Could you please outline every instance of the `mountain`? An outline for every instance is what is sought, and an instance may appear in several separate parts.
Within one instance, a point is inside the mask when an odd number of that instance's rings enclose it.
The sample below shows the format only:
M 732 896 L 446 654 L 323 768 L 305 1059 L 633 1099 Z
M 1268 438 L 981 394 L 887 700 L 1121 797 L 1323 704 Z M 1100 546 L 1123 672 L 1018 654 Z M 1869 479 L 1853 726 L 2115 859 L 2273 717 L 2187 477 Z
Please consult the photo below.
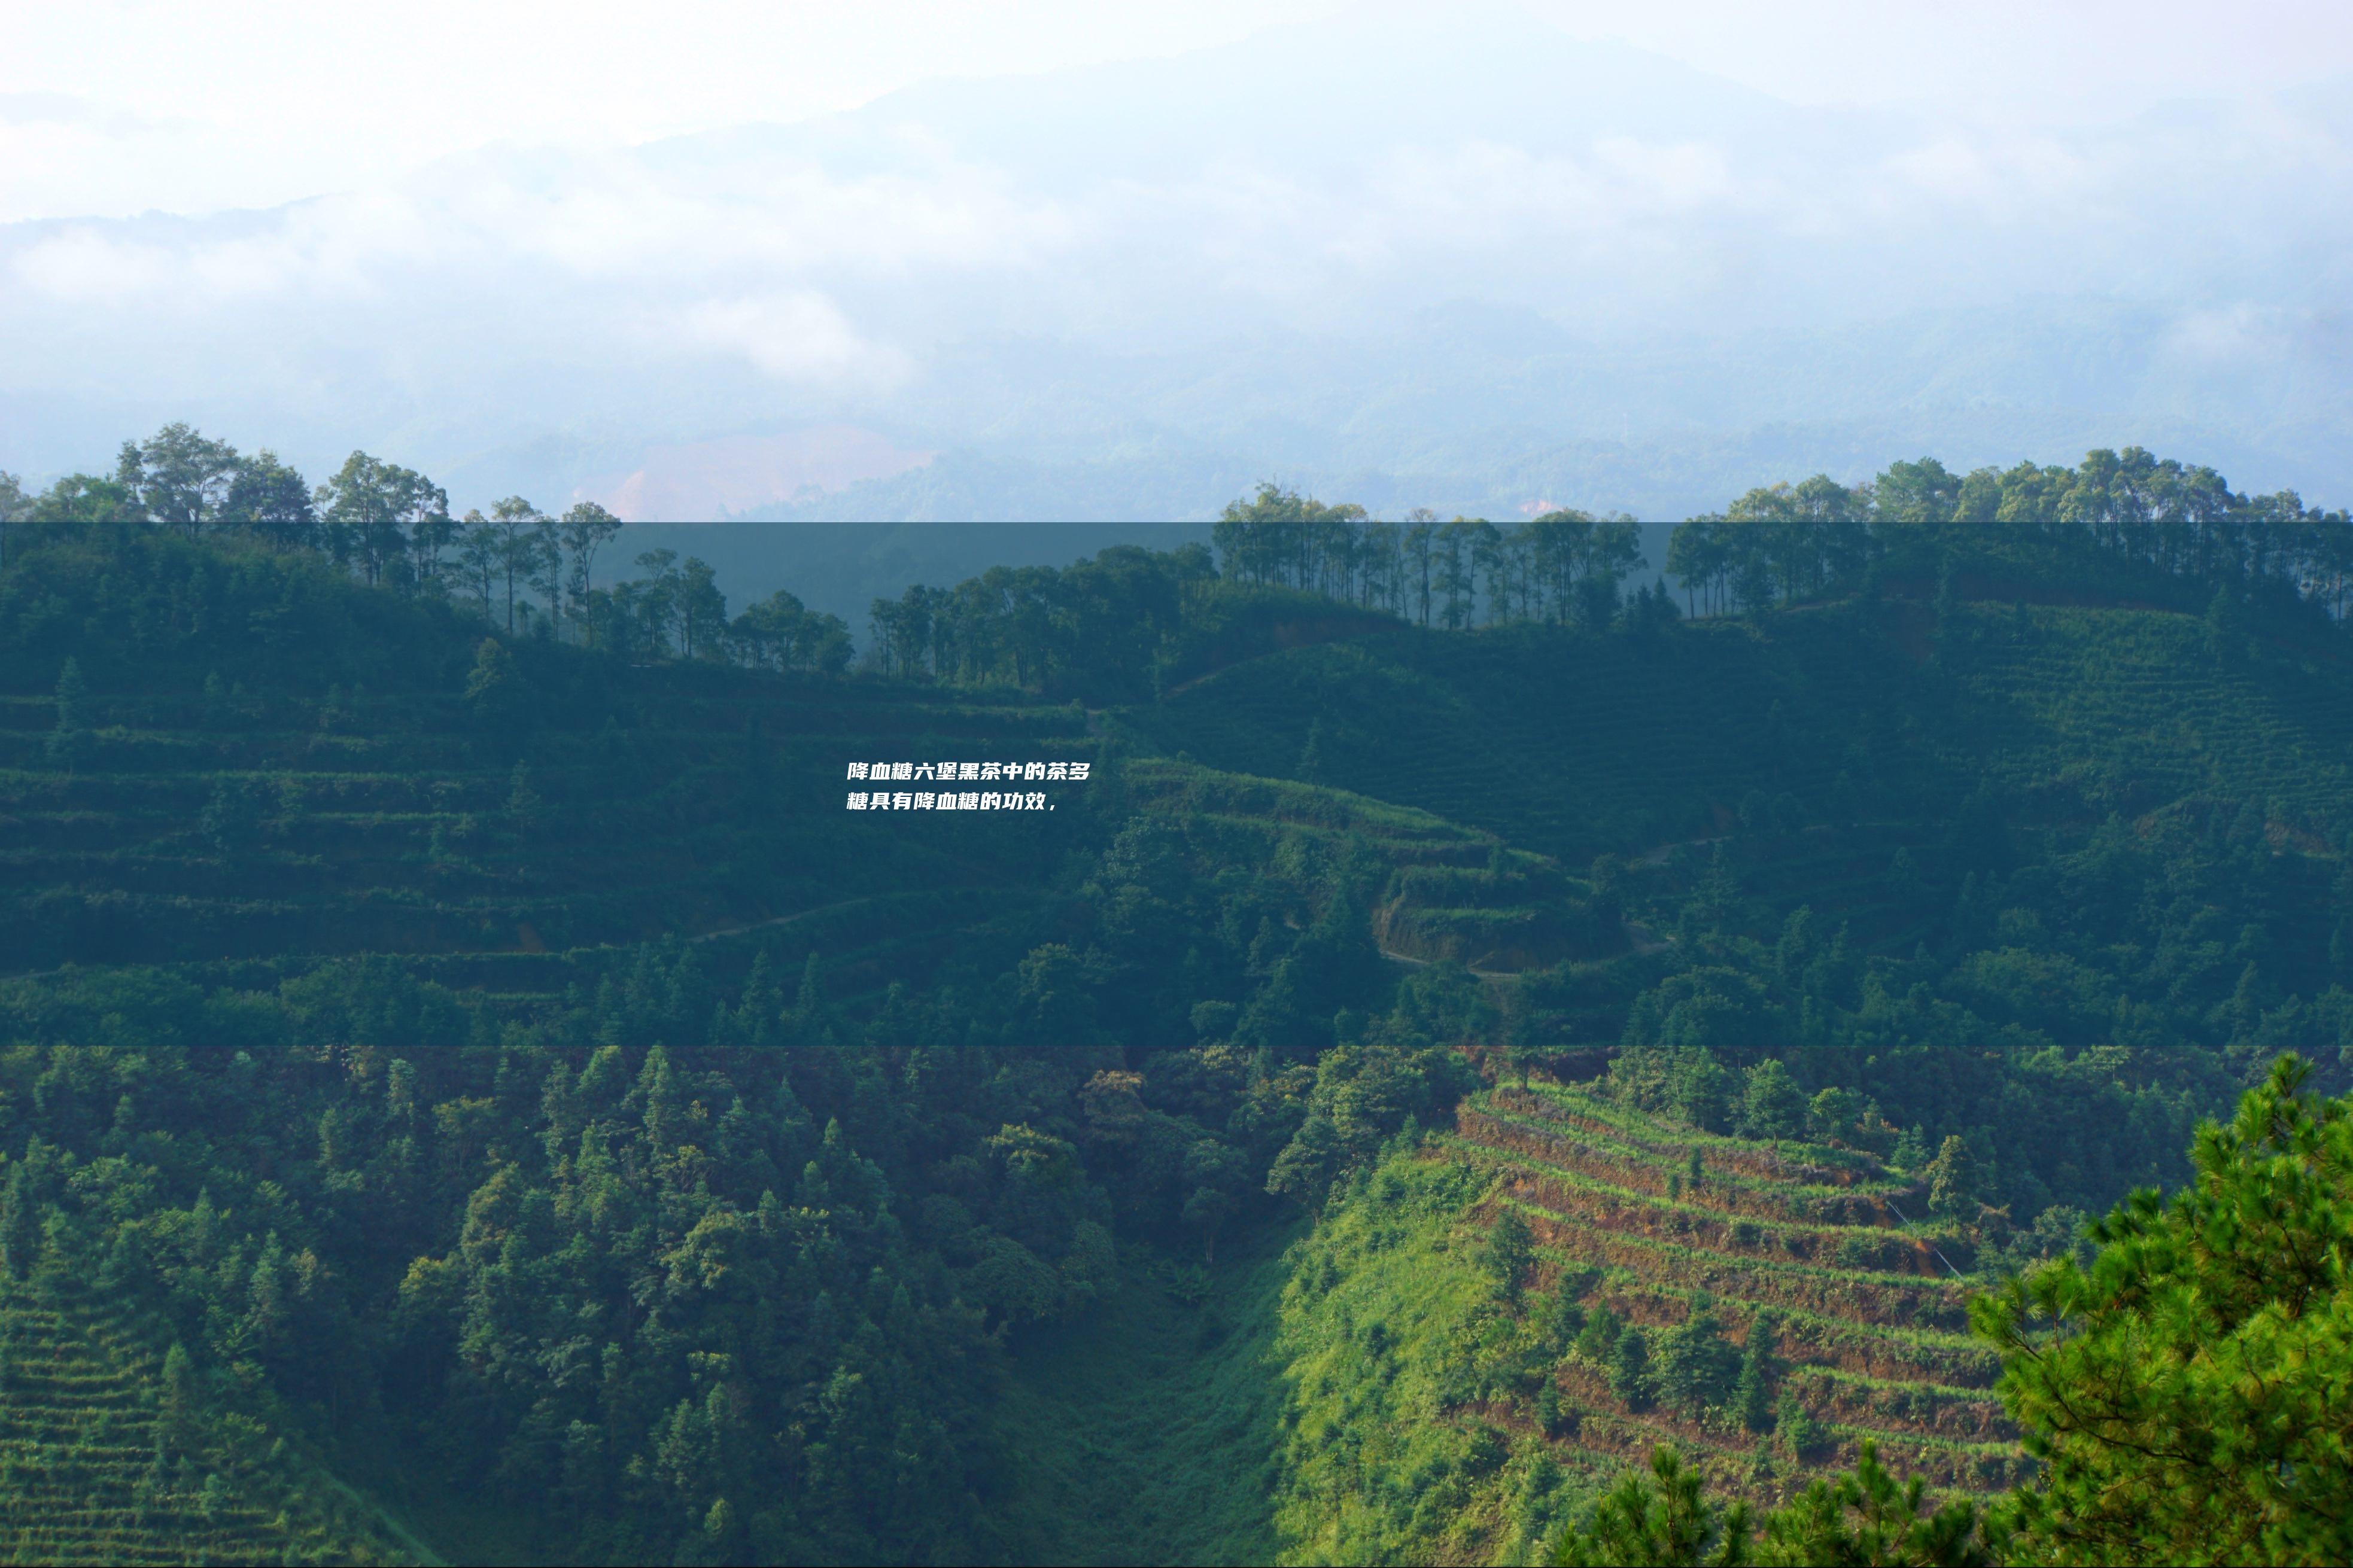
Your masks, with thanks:
M 1685 1475 L 1691 1505 L 1778 1512 L 1788 1531 L 1841 1530 L 1881 1463 L 1935 1494 L 1881 1521 L 1984 1545 L 1985 1502 L 2021 1488 L 2066 1521 L 2098 1512 L 2024 1438 L 2084 1445 L 2085 1463 L 2132 1465 L 2037 1400 L 2056 1346 L 2149 1382 L 2162 1420 L 2269 1447 L 2112 1528 L 2254 1541 L 2281 1475 L 2331 1478 L 2318 1300 L 2338 1289 L 2342 1111 L 2314 1097 L 2353 1083 L 2353 659 L 2316 565 L 2344 521 L 2238 499 L 2192 537 L 2089 521 L 1930 524 L 1883 513 L 1687 526 L 1679 557 L 1721 548 L 1740 614 L 1679 616 L 1663 590 L 1554 579 L 1619 527 L 1556 519 L 1524 536 L 1536 565 L 1482 601 L 1441 583 L 1434 618 L 1387 605 L 1310 549 L 1384 537 L 1261 517 L 1208 551 L 1115 546 L 1063 567 L 985 573 L 881 629 L 877 668 L 778 668 L 755 620 L 731 640 L 622 642 L 617 620 L 567 622 L 562 640 L 235 533 L 53 518 L 16 530 L 0 573 L 0 1458 L 27 1556 L 290 1555 L 302 1561 L 1516 1561 L 1608 1531 L 1611 1496 Z M 2213 1276 L 2209 1320 L 2136 1319 L 2123 1255 L 2063 1274 L 2095 1242 Z M 2080 1333 L 2052 1339 L 2003 1292 L 2022 1274 L 2100 1302 Z M 2263 1422 L 2234 1399 L 2323 1401 L 2313 1419 Z M 2196 1130 L 2254 1091 L 2229 1139 Z M 1717 596 L 1716 567 L 1692 566 L 1692 607 Z
M 185 416 L 246 445 L 264 428 L 314 478 L 360 446 L 437 474 L 464 507 L 520 490 L 546 505 L 592 494 L 643 521 L 716 517 L 1198 520 L 1262 477 L 1407 508 L 1505 515 L 1537 500 L 1666 519 L 1719 506 L 1757 464 L 1855 479 L 1931 444 L 1962 464 L 2073 460 L 2087 447 L 2149 438 L 2214 454 L 2241 486 L 2344 489 L 2344 119 L 2327 92 L 2169 104 L 2106 124 L 2052 128 L 1792 105 L 1622 44 L 1580 41 L 1509 8 L 1453 8 L 1441 23 L 1391 10 L 1350 14 L 1176 58 L 906 89 L 842 115 L 698 134 L 604 153 L 500 146 L 441 163 L 388 188 L 329 194 L 270 212 L 16 224 L 0 232 L 0 461 L 37 476 L 102 464 L 120 432 Z

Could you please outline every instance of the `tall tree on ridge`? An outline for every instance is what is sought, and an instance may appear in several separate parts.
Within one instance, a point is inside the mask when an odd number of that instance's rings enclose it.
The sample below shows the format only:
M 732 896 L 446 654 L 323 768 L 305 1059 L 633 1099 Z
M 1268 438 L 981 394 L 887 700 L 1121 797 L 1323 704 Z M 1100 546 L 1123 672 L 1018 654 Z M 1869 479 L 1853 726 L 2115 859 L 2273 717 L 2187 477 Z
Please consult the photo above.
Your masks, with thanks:
M 622 521 L 595 501 L 580 501 L 565 511 L 560 521 L 560 544 L 569 563 L 565 575 L 571 617 L 580 624 L 585 640 L 593 640 L 593 629 L 586 615 L 587 595 L 592 583 L 593 562 L 599 549 L 622 529 Z
M 152 521 L 193 538 L 217 519 L 239 465 L 238 454 L 226 443 L 206 438 L 184 421 L 168 424 L 144 442 L 125 442 L 121 449 L 116 477 Z
M 1475 529 L 1473 521 L 1458 516 L 1438 530 L 1436 547 L 1436 586 L 1444 598 L 1442 619 L 1448 629 L 1458 630 L 1468 625 L 1475 606 L 1475 581 L 1471 555 L 1471 541 Z
M 1406 558 L 1411 564 L 1409 582 L 1416 596 L 1419 624 L 1426 627 L 1430 623 L 1433 580 L 1434 544 L 1437 523 L 1435 513 L 1427 508 L 1417 508 L 1408 514 L 1409 526 L 1404 532 L 1402 543 Z
M 458 561 L 465 584 L 474 592 L 481 616 L 486 622 L 491 620 L 492 595 L 497 577 L 499 558 L 499 534 L 478 510 L 471 510 L 460 521 L 458 538 Z
M 285 549 L 302 547 L 317 543 L 318 520 L 314 499 L 303 477 L 266 447 L 238 464 L 220 510 L 224 524 L 243 528 Z
M 511 635 L 514 628 L 518 579 L 528 585 L 537 571 L 543 542 L 542 529 L 549 520 L 526 499 L 512 494 L 494 503 L 489 521 L 498 536 L 498 565 L 504 583 L 506 628 Z

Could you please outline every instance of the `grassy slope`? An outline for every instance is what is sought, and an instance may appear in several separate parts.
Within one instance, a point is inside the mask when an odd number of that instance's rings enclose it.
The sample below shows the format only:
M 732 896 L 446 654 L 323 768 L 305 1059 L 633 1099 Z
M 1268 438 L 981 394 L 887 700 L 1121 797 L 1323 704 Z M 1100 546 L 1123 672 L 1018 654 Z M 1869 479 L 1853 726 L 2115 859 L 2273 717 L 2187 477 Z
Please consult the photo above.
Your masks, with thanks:
M 1275 1538 L 1286 1561 L 1510 1560 L 1657 1440 L 1683 1445 L 1721 1489 L 1774 1500 L 1874 1437 L 1887 1460 L 1956 1490 L 1989 1490 L 2014 1479 L 2014 1447 L 1989 1387 L 1998 1367 L 1962 1331 L 1962 1287 L 1926 1257 L 1894 1208 L 1921 1215 L 1914 1185 L 1846 1152 L 1711 1138 L 1541 1085 L 1534 1101 L 1489 1095 L 1431 1159 L 1394 1159 L 1324 1216 L 1295 1254 L 1270 1357 L 1283 1386 Z M 1570 857 L 1614 830 L 1711 833 L 1747 790 L 1817 790 L 1845 768 L 1884 798 L 1916 771 L 1947 771 L 1923 820 L 1887 820 L 1744 843 L 1744 882 L 1767 898 L 1871 915 L 1892 852 L 1929 839 L 1977 770 L 2025 800 L 2029 833 L 2215 795 L 2263 801 L 2283 831 L 2342 808 L 2353 744 L 2353 683 L 2327 667 L 2211 664 L 2194 619 L 2142 610 L 1974 610 L 1972 638 L 1944 672 L 1918 661 L 1912 612 L 1811 611 L 1762 626 L 1703 626 L 1652 668 L 1629 650 L 1521 635 L 1299 649 L 1221 672 L 1155 710 L 1124 715 L 1147 743 L 1191 754 L 1131 766 L 1140 804 L 1190 814 L 1246 859 L 1274 856 L 1292 837 L 1364 844 L 1392 868 L 1474 879 L 1497 851 L 1523 868 L 1530 843 Z M 1827 1443 L 1801 1458 L 1724 1419 L 1626 1409 L 1597 1367 L 1567 1355 L 1555 1368 L 1573 1428 L 1539 1439 L 1524 1395 L 1461 1400 L 1463 1357 L 1512 1342 L 1478 1267 L 1478 1238 L 1503 1200 L 1520 1205 L 1540 1236 L 1539 1289 L 1563 1268 L 1599 1269 L 1580 1300 L 1657 1331 L 1680 1323 L 1704 1289 L 1738 1343 L 1757 1304 L 1778 1311 L 1784 1384 L 1823 1426 Z M 1135 1477 L 1166 1469 L 1158 1436 L 1052 1406 L 1023 1432 L 1086 1434 L 1046 1447 L 1056 1511 L 1119 1522 L 1108 1534 L 1079 1527 L 1039 1550 L 1056 1561 L 1214 1556 L 1191 1531 L 1138 1536 L 1166 1504 Z M 1187 1409 L 1165 1326 L 1125 1306 L 1044 1373 L 1115 1407 Z M 1926 721 L 1890 721 L 1853 683 L 1874 665 Z M 1287 782 L 1316 714 L 1328 787 Z M 1759 750 L 1778 700 L 1785 762 L 1747 769 L 1745 750 Z M 1667 1196 L 1695 1144 L 1709 1173 L 1699 1191 Z M 1537 693 L 1503 713 L 1472 699 L 1481 688 Z M 1234 1486 L 1233 1455 L 1183 1460 Z M 1582 881 L 1556 875 L 1552 898 L 1581 896 Z M 1817 1167 L 1801 1181 L 1768 1162 Z
M 1130 1266 L 1118 1293 L 1076 1326 L 1023 1346 L 997 1415 L 1011 1471 L 995 1515 L 1004 1522 L 1003 1553 L 1011 1562 L 1240 1563 L 1268 1561 L 1276 1546 L 1271 1498 L 1280 1441 L 1280 1394 L 1270 1360 L 1286 1263 L 1279 1237 L 1260 1237 L 1234 1246 L 1187 1291 L 1182 1271 Z
M 1285 1561 L 1314 1563 L 1508 1561 L 1521 1558 L 1553 1520 L 1572 1511 L 1603 1485 L 1616 1465 L 1551 1446 L 1455 1397 L 1453 1369 L 1466 1352 L 1495 1336 L 1491 1285 L 1474 1265 L 1478 1231 L 1471 1216 L 1484 1183 L 1462 1162 L 1399 1152 L 1342 1194 L 1300 1249 L 1285 1295 L 1279 1350 L 1289 1396 L 1281 1514 Z

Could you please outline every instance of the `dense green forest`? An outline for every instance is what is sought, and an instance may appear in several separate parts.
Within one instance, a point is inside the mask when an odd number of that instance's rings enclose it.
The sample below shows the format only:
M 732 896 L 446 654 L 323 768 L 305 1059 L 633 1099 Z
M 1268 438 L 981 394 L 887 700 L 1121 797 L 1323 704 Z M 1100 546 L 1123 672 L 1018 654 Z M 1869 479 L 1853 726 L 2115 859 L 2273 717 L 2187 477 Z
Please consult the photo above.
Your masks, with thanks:
M 708 570 L 649 555 L 640 581 L 591 584 L 610 518 L 511 504 L 458 521 L 427 479 L 358 455 L 324 488 L 176 426 L 125 449 L 120 469 L 0 504 L 0 1532 L 22 1558 L 548 1561 L 2309 1561 L 2347 1555 L 2344 1243 L 2353 1077 L 2353 644 L 2338 623 L 2346 520 L 2133 452 L 1994 475 L 1900 464 L 1868 487 L 1779 486 L 1676 531 L 1664 588 L 1627 594 L 1640 540 L 1625 519 L 1381 522 L 1268 487 L 1193 547 L 997 572 L 876 605 L 871 647 L 782 595 L 733 616 Z M 942 758 L 1060 768 L 1047 813 L 845 812 L 845 780 Z

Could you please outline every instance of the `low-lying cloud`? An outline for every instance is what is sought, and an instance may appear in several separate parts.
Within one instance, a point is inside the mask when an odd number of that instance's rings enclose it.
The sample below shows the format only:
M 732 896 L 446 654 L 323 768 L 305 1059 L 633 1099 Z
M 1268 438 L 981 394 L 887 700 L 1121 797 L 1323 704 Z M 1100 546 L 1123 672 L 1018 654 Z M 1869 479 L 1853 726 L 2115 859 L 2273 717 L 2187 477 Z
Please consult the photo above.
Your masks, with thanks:
M 1472 80 L 1434 80 L 1410 116 L 1335 100 L 1353 140 L 1285 109 L 1253 135 L 1215 100 L 1217 50 L 1106 115 L 1082 94 L 967 86 L 934 105 L 919 89 L 815 127 L 754 127 L 607 153 L 497 148 L 268 212 L 0 227 L 0 374 L 13 395 L 58 405 L 0 446 L 0 461 L 42 472 L 89 462 L 123 432 L 98 426 L 133 405 L 264 421 L 280 404 L 325 448 L 407 440 L 409 461 L 460 461 L 557 432 L 599 443 L 696 439 L 847 418 L 908 446 L 1043 453 L 1113 427 L 1161 451 L 1190 445 L 1316 469 L 1452 430 L 1454 462 L 1519 460 L 1532 443 L 1619 432 L 1727 429 L 1723 375 L 1759 375 L 1783 426 L 1849 417 L 1815 393 L 1851 354 L 1856 376 L 1884 376 L 1890 344 L 1978 331 L 1985 367 L 1915 376 L 1907 396 L 2034 409 L 2035 354 L 2074 352 L 2050 338 L 2052 320 L 2114 340 L 2105 310 L 2147 323 L 2050 404 L 2129 416 L 2157 360 L 2229 367 L 2231 392 L 2201 410 L 2192 384 L 2159 398 L 2170 415 L 2238 430 L 2278 414 L 2241 405 L 2243 368 L 2296 358 L 2298 326 L 2341 298 L 2353 226 L 2353 154 L 2340 121 L 2286 101 L 2202 103 L 2086 131 L 1917 122 L 1887 114 L 1796 110 L 1647 59 L 1686 100 L 1586 113 L 1531 103 L 1520 127 Z M 1633 54 L 1529 34 L 1496 46 L 1549 49 L 1569 102 Z M 1525 322 L 1475 343 L 1413 322 L 1469 305 Z M 2325 447 L 2353 372 L 2340 370 L 2300 414 Z M 1546 364 L 1615 355 L 1621 391 L 1597 403 L 1595 383 Z M 1293 336 L 1300 360 L 1270 374 L 1259 351 Z M 1378 54 L 1382 38 L 1334 32 L 1324 47 Z M 1190 115 L 1208 116 L 1198 157 L 1179 154 Z M 48 121 L 7 104 L 9 137 Z M 1462 391 L 1431 414 L 1425 395 L 1440 383 Z M 300 446 L 266 426 L 223 434 Z

